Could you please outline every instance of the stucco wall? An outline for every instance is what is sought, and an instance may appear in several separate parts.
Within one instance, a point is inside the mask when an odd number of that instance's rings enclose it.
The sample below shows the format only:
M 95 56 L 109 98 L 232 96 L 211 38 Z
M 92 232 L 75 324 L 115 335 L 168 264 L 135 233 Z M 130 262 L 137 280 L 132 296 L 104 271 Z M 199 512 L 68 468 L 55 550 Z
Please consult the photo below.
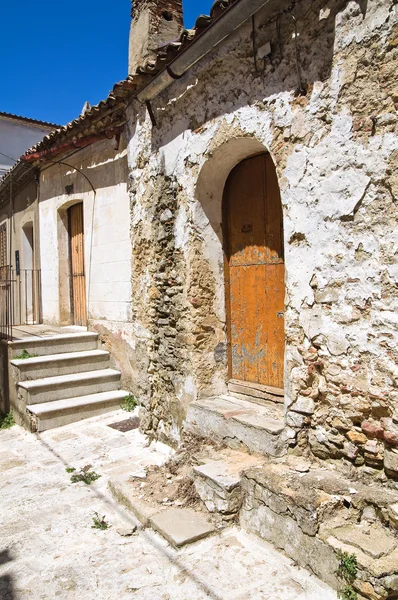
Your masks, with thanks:
M 99 331 L 111 347 L 114 342 L 124 349 L 115 348 L 114 357 L 116 361 L 126 362 L 125 381 L 132 369 L 128 364 L 128 351 L 126 339 L 133 339 L 128 332 L 131 327 L 131 252 L 130 229 L 130 202 L 127 190 L 127 151 L 123 138 L 119 148 L 115 150 L 115 139 L 97 143 L 64 160 L 69 166 L 58 164 L 42 170 L 41 176 L 39 209 L 40 213 L 42 279 L 43 313 L 44 323 L 71 324 L 70 291 L 70 274 L 67 211 L 68 207 L 78 202 L 83 202 L 85 271 L 89 326 Z M 87 180 L 84 175 L 89 179 L 96 193 Z
M 229 172 L 241 160 L 262 150 L 271 154 L 278 173 L 284 214 L 286 277 L 286 361 L 285 394 L 287 426 L 296 432 L 296 443 L 307 445 L 320 457 L 345 458 L 359 466 L 382 467 L 385 459 L 392 469 L 398 409 L 397 370 L 397 207 L 398 182 L 396 173 L 398 150 L 396 106 L 398 7 L 392 0 L 346 1 L 299 3 L 296 12 L 298 37 L 292 16 L 286 13 L 276 20 L 264 10 L 256 16 L 256 46 L 271 42 L 272 55 L 254 62 L 251 24 L 246 25 L 152 104 L 159 125 L 154 128 L 138 103 L 129 108 L 133 262 L 133 317 L 136 323 L 135 344 L 139 349 L 136 391 L 144 405 L 142 412 L 144 429 L 178 441 L 187 404 L 199 396 L 210 396 L 226 390 L 227 374 L 221 204 L 223 187 Z

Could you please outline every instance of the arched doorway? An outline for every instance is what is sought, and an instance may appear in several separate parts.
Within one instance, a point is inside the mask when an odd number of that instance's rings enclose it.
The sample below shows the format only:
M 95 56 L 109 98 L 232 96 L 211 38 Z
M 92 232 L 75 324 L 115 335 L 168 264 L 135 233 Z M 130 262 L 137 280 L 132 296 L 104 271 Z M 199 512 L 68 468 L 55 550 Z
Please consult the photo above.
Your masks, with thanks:
M 254 388 L 283 396 L 284 360 L 284 305 L 285 287 L 284 282 L 283 219 L 279 187 L 275 168 L 270 154 L 261 154 L 242 161 L 230 173 L 224 190 L 223 211 L 223 235 L 224 241 L 228 332 L 229 340 L 229 381 L 240 384 L 242 389 L 250 388 L 252 396 Z

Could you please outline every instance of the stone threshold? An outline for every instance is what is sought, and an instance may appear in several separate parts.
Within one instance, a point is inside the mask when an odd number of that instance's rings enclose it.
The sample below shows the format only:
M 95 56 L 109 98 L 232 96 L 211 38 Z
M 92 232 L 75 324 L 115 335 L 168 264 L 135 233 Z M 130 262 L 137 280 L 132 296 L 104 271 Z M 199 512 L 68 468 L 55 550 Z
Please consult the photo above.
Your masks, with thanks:
M 261 454 L 265 456 L 280 457 L 287 453 L 289 442 L 295 435 L 294 431 L 285 425 L 284 416 L 284 408 L 282 404 L 271 402 L 262 405 L 231 395 L 221 396 L 197 400 L 189 405 L 184 429 L 202 438 L 216 439 L 232 449 Z

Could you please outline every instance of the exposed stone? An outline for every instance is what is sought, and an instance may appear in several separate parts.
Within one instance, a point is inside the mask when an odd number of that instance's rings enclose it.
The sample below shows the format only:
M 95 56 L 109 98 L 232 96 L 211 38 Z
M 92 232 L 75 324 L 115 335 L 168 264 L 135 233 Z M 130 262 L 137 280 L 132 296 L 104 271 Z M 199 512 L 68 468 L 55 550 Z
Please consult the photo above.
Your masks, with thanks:
M 387 473 L 394 476 L 398 476 L 398 450 L 390 449 L 385 448 L 384 457 L 384 466 Z
M 236 513 L 240 508 L 243 500 L 243 496 L 241 482 L 242 477 L 241 472 L 245 469 L 261 464 L 258 458 L 234 452 L 228 456 L 228 460 L 210 461 L 193 469 L 195 487 L 198 494 L 210 512 L 219 512 L 223 514 L 227 514 Z
M 361 426 L 362 430 L 367 437 L 371 439 L 377 438 L 378 439 L 383 439 L 384 435 L 384 431 L 383 428 L 379 425 L 371 423 L 367 421 L 364 421 Z
M 358 431 L 357 430 L 353 430 L 346 433 L 347 438 L 353 443 L 358 444 L 366 444 L 367 442 L 367 437 Z
M 390 506 L 388 510 L 389 516 L 392 521 L 397 528 L 398 528 L 398 503 L 395 504 Z
M 339 297 L 339 293 L 338 289 L 332 288 L 327 288 L 323 290 L 317 290 L 315 293 L 315 301 L 318 303 L 323 304 L 323 303 L 327 304 L 331 304 L 337 302 Z
M 307 415 L 313 415 L 315 408 L 315 404 L 313 398 L 303 396 L 299 396 L 297 400 L 291 407 L 291 411 L 301 413 Z
M 189 509 L 175 508 L 171 508 L 152 516 L 150 520 L 151 526 L 176 548 L 199 540 L 209 535 L 214 532 L 214 527 L 198 514 Z
M 137 525 L 119 525 L 116 530 L 119 535 L 123 537 L 129 537 L 134 534 L 137 529 Z
M 387 555 L 397 546 L 396 540 L 387 534 L 383 528 L 376 524 L 370 525 L 361 525 L 348 525 L 334 530 L 335 537 L 343 542 L 356 547 L 370 556 L 374 559 L 377 559 Z

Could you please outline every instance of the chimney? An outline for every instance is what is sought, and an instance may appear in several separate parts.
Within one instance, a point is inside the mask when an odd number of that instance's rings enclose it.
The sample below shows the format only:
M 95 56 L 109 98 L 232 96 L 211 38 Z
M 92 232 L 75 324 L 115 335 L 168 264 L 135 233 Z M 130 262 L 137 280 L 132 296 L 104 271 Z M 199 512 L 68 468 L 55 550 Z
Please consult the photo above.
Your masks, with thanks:
M 156 61 L 157 54 L 157 50 L 162 44 L 177 40 L 183 27 L 183 15 L 182 0 L 133 0 L 132 15 L 129 43 L 129 74 L 134 76 L 139 66 L 145 66 L 149 63 Z

